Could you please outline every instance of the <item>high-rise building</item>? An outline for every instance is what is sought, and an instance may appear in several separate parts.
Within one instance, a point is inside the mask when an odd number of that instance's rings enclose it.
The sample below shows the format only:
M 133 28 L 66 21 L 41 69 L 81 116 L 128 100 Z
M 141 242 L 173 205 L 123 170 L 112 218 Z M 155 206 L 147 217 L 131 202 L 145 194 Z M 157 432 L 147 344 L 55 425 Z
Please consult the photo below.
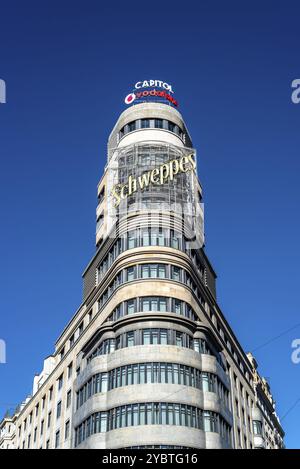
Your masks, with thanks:
M 125 102 L 130 105 L 119 117 L 109 137 L 107 164 L 98 186 L 96 252 L 83 273 L 84 293 L 82 303 L 57 340 L 54 353 L 45 360 L 42 373 L 34 378 L 33 392 L 12 416 L 2 420 L 0 442 L 7 441 L 16 448 L 211 448 L 282 448 L 284 434 L 275 411 L 275 406 L 267 381 L 257 373 L 257 364 L 253 356 L 245 353 L 218 305 L 216 295 L 216 275 L 204 251 L 202 188 L 197 176 L 196 153 L 183 118 L 176 108 L 177 104 L 171 86 L 160 81 L 138 82 L 135 92 L 127 96 Z

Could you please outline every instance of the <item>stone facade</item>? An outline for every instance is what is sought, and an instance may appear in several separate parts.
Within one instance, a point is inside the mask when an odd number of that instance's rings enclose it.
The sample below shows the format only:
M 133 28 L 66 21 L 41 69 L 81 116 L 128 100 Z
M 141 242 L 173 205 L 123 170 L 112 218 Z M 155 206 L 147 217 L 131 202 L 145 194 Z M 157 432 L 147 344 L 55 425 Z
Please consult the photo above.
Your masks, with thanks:
M 54 353 L 44 361 L 44 370 L 34 380 L 33 393 L 20 407 L 15 416 L 2 420 L 0 448 L 119 448 L 157 446 L 165 447 L 208 448 L 282 448 L 284 434 L 275 411 L 275 406 L 267 382 L 259 376 L 254 358 L 244 352 L 217 303 L 216 294 L 216 275 L 201 244 L 197 247 L 187 238 L 194 228 L 182 213 L 166 208 L 165 202 L 188 200 L 193 205 L 202 200 L 202 188 L 195 172 L 171 181 L 164 187 L 155 187 L 135 195 L 137 204 L 115 218 L 111 217 L 112 206 L 111 185 L 133 170 L 137 178 L 144 171 L 193 152 L 191 138 L 180 113 L 171 106 L 155 103 L 140 103 L 129 108 L 121 114 L 110 136 L 108 144 L 108 162 L 98 186 L 96 252 L 83 274 L 84 290 L 83 302 L 57 340 Z M 147 208 L 137 203 L 147 202 Z M 121 166 L 121 158 L 127 158 Z

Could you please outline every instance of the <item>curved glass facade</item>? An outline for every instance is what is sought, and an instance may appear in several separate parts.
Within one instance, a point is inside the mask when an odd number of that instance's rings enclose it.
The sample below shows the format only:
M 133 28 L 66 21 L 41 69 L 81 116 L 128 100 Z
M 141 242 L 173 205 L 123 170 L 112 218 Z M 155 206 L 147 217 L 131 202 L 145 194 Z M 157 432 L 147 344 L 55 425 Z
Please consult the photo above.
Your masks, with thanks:
M 204 339 L 194 338 L 190 332 L 190 334 L 175 329 L 167 328 L 157 328 L 141 328 L 129 331 L 116 335 L 116 338 L 111 338 L 100 340 L 100 343 L 88 357 L 86 362 L 88 363 L 94 358 L 101 355 L 105 355 L 113 352 L 116 350 L 133 346 L 142 345 L 170 345 L 192 349 L 199 353 L 212 354 L 209 347 Z
M 155 118 L 145 118 L 141 119 L 137 119 L 130 122 L 121 128 L 119 132 L 119 139 L 131 132 L 138 130 L 148 129 L 146 128 L 166 130 L 174 133 L 182 139 L 183 137 L 183 132 L 181 128 L 176 124 L 167 119 Z
M 217 413 L 201 409 L 191 405 L 177 403 L 157 402 L 148 402 L 144 403 L 132 404 L 117 407 L 105 412 L 97 412 L 92 414 L 75 429 L 75 447 L 92 435 L 98 433 L 102 433 L 121 428 L 145 425 L 172 425 L 189 427 L 201 430 L 207 432 L 212 432 L 219 433 L 228 443 L 230 440 L 230 427 L 226 421 Z
M 218 394 L 227 408 L 229 406 L 228 395 L 228 391 L 218 377 L 212 373 L 202 371 L 193 367 L 175 363 L 153 362 L 145 363 L 131 364 L 116 368 L 109 371 L 95 374 L 77 391 L 77 396 L 76 403 L 77 409 L 81 406 L 91 397 L 96 394 L 106 392 L 119 387 L 140 384 L 175 384 L 193 387 L 201 390 L 205 392 L 212 392 Z

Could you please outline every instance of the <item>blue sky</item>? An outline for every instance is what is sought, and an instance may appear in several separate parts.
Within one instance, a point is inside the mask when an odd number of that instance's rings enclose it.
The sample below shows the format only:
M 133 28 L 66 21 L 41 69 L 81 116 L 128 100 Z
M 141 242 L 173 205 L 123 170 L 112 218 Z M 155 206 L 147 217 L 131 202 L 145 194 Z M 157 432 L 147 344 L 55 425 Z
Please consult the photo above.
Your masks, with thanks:
M 269 378 L 286 434 L 286 446 L 300 448 L 299 424 L 300 408 L 300 366 L 291 362 L 291 341 L 300 337 L 300 325 L 263 347 L 261 346 L 299 323 L 300 299 L 299 293 L 300 105 L 291 103 L 291 81 L 300 77 L 299 47 L 300 33 L 299 22 L 300 8 L 296 1 L 278 2 L 189 1 L 158 4 L 133 2 L 55 1 L 14 1 L 1 5 L 0 52 L 0 77 L 7 82 L 7 103 L 0 106 L 0 208 L 1 212 L 0 253 L 1 326 L 0 337 L 7 343 L 7 364 L 0 366 L 0 415 L 21 401 L 31 390 L 34 373 L 40 372 L 43 358 L 52 353 L 55 340 L 81 302 L 82 294 L 81 274 L 94 252 L 96 188 L 105 164 L 107 138 L 119 114 L 125 107 L 123 100 L 136 81 L 146 79 L 162 79 L 171 83 L 198 152 L 198 172 L 204 188 L 205 212 L 206 250 L 218 275 L 218 298 L 220 305 L 245 349 L 255 351 L 261 374 Z

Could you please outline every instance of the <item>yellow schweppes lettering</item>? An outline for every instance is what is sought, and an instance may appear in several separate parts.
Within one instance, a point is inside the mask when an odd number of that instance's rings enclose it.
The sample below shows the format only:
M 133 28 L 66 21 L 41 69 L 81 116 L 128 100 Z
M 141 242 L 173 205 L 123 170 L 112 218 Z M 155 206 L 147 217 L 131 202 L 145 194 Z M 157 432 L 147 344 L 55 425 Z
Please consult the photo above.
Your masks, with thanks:
M 121 201 L 139 190 L 143 190 L 150 185 L 162 185 L 169 181 L 172 181 L 177 174 L 195 170 L 196 166 L 196 162 L 193 154 L 190 154 L 177 159 L 170 160 L 156 168 L 145 172 L 136 178 L 130 175 L 126 184 L 116 184 L 112 189 L 111 194 L 114 199 L 114 206 L 117 208 Z

